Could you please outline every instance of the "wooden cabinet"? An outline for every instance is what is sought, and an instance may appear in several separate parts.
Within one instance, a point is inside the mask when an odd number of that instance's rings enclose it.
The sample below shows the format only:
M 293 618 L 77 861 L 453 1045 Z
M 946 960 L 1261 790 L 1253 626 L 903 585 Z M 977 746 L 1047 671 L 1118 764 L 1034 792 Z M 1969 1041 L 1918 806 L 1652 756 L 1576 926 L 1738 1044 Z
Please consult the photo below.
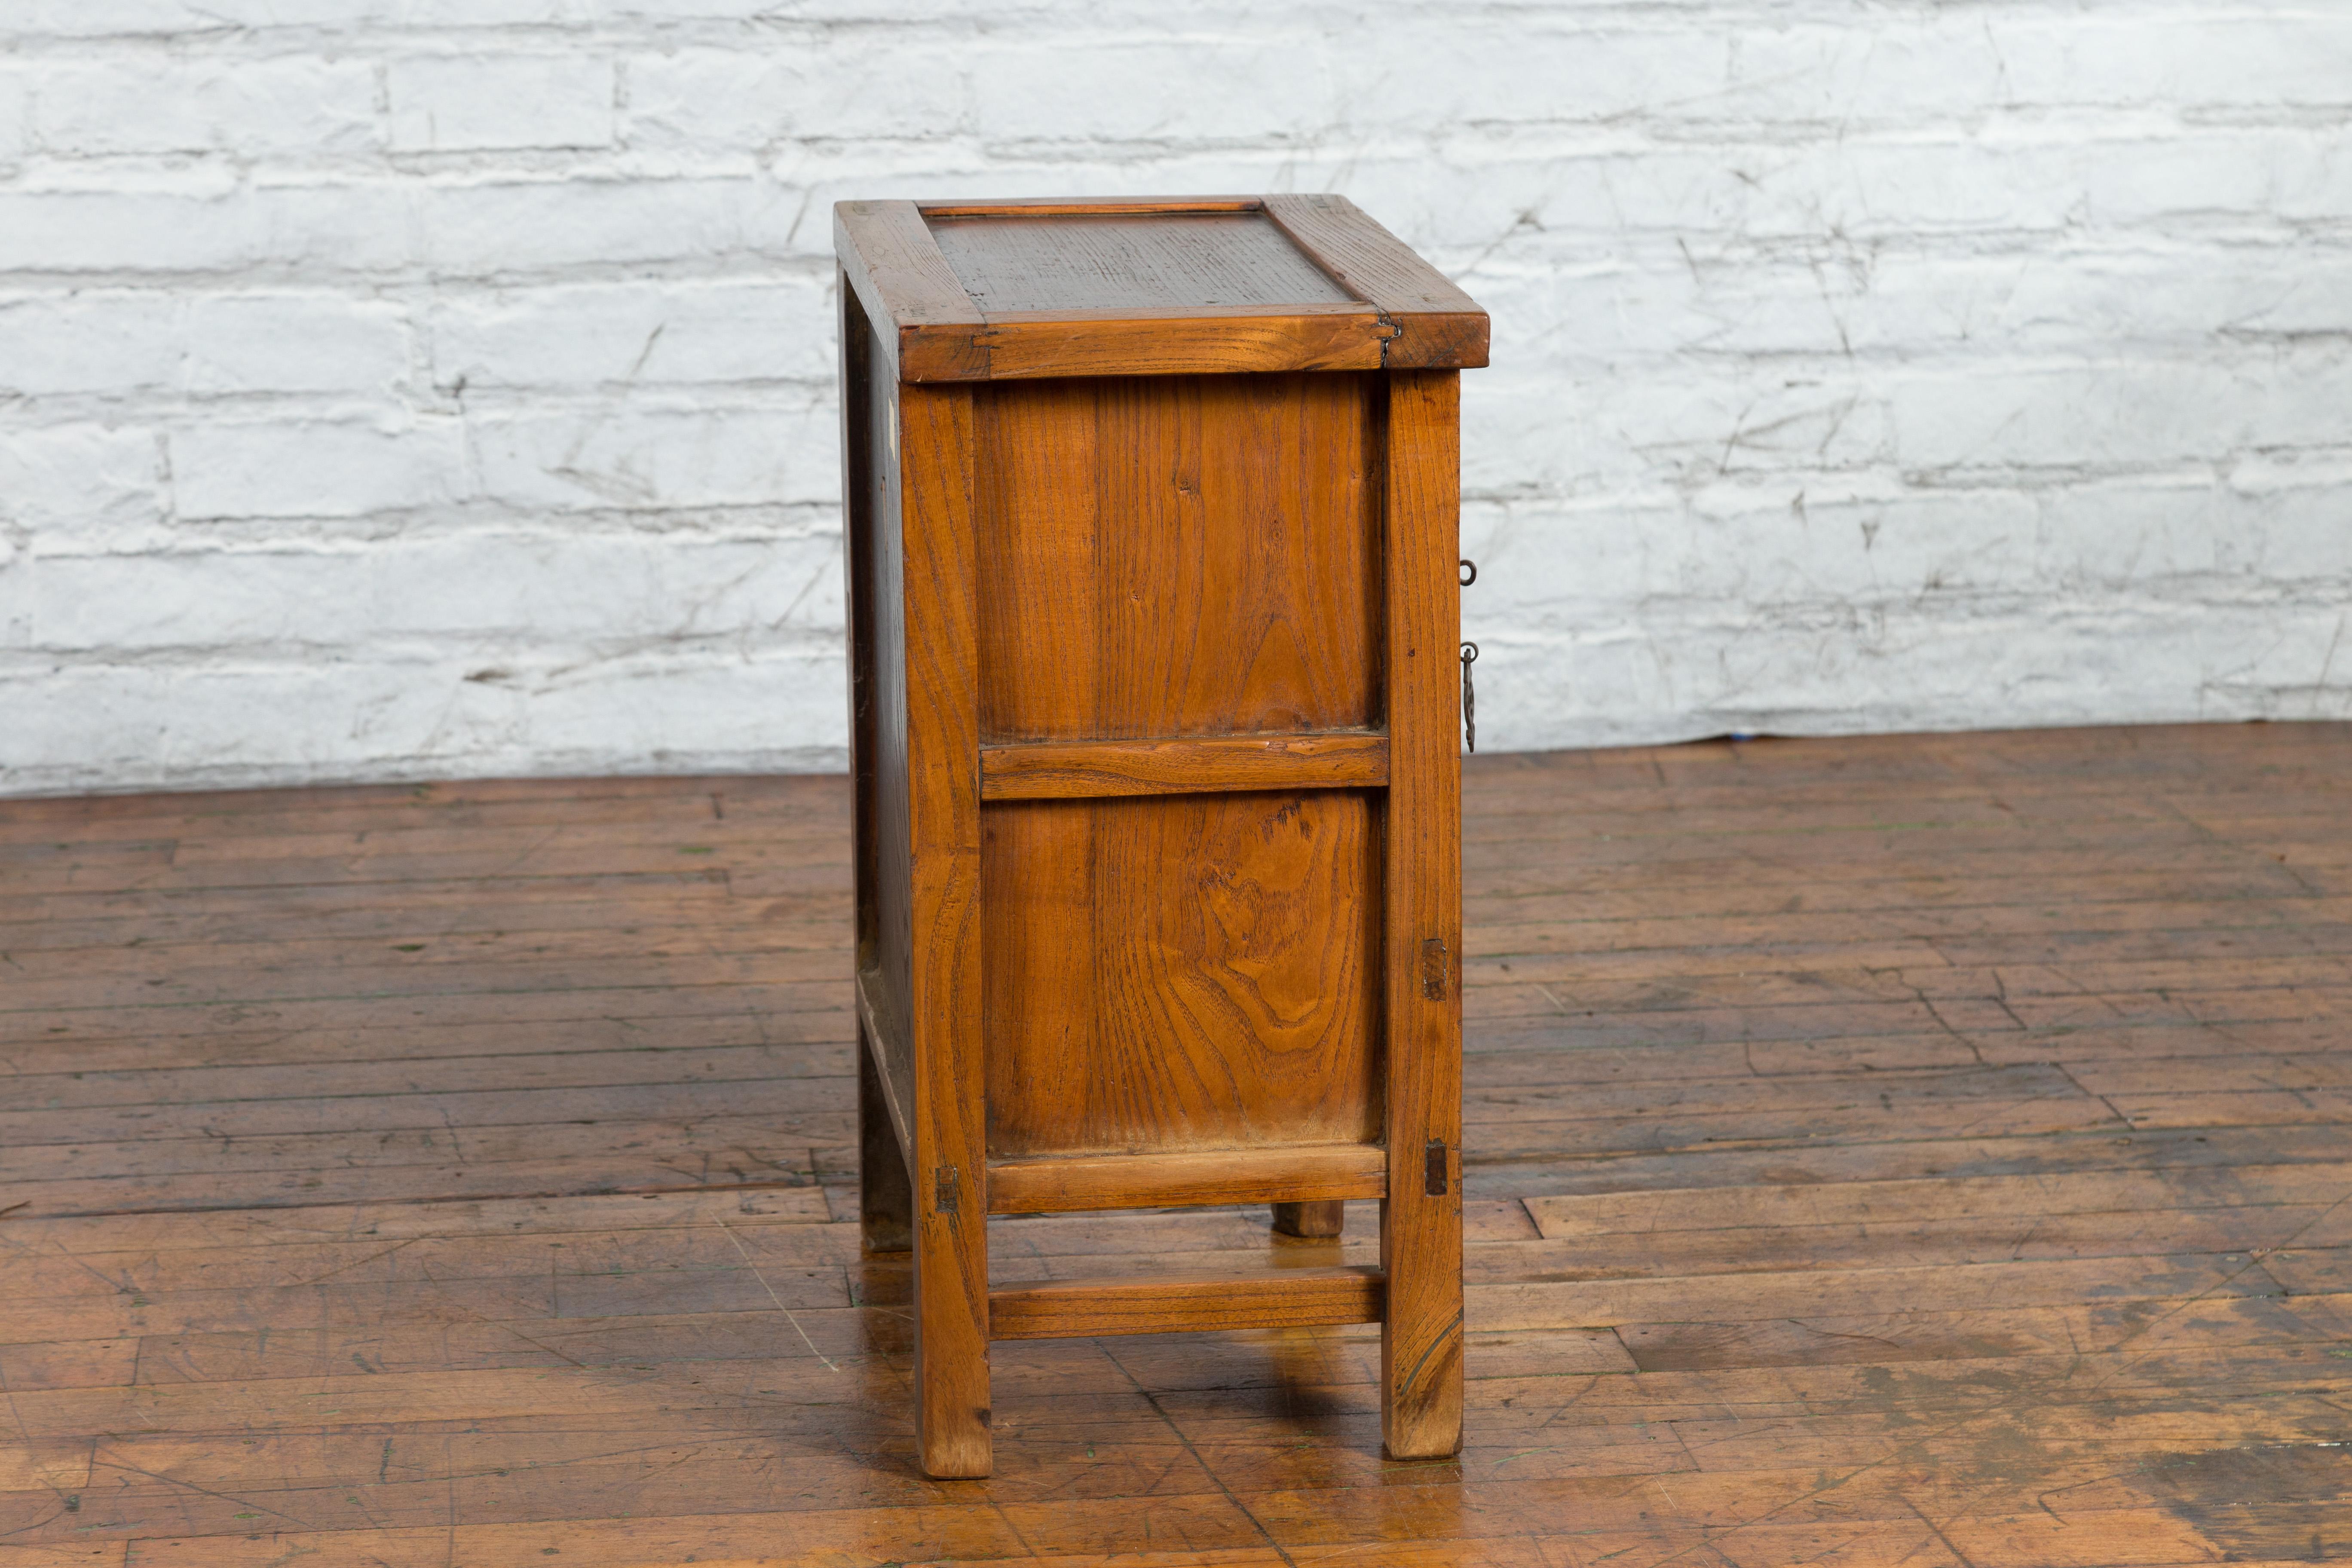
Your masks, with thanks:
M 914 1252 L 918 1446 L 934 1477 L 988 1473 L 990 1339 L 1381 1321 L 1385 1436 L 1398 1458 L 1454 1453 L 1460 1436 L 1458 370 L 1486 363 L 1487 319 L 1469 299 L 1341 197 L 1272 197 L 1111 203 L 845 203 L 838 207 L 851 639 L 865 1240 L 871 1249 Z M 1261 1201 L 1291 1230 L 1329 1233 L 1342 1199 L 1382 1199 L 1381 1264 L 988 1288 L 988 1215 Z

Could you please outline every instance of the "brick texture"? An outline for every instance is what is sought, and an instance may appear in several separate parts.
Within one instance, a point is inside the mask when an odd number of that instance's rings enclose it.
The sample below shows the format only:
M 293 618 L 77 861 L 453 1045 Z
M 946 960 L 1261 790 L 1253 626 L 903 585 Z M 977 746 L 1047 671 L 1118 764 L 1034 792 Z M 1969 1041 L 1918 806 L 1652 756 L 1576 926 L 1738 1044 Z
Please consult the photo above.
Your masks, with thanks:
M 829 203 L 851 195 L 1329 189 L 1349 194 L 1490 305 L 1496 360 L 1466 391 L 1465 545 L 1485 572 L 1465 601 L 1487 745 L 1532 748 L 1699 736 L 2352 713 L 2352 6 L 2278 1 L 1591 0 L 1574 6 L 1415 1 L 1171 9 L 1134 0 L 19 0 L 0 16 L 0 792 L 535 773 L 838 767 L 844 731 Z

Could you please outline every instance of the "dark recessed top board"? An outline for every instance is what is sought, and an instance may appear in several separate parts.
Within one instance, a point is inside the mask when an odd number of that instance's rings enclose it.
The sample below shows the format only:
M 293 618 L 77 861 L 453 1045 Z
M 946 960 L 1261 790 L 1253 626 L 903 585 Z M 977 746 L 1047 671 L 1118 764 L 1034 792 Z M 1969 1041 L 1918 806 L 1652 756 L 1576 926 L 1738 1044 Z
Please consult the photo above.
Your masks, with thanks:
M 1342 196 L 1301 196 L 967 203 L 846 202 L 835 206 L 836 254 L 900 381 L 949 382 L 1086 375 L 1473 367 L 1486 363 L 1488 320 L 1475 301 Z
M 992 216 L 930 219 L 927 226 L 968 295 L 985 313 L 1211 307 L 1361 306 L 1359 301 L 1312 263 L 1262 211 L 1139 216 Z

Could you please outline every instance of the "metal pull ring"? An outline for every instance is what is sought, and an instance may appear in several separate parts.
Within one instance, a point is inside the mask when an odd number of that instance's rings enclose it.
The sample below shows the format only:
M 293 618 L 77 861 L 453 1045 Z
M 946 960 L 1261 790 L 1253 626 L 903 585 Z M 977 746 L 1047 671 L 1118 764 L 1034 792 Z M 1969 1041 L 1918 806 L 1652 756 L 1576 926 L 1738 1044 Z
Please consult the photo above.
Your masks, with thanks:
M 1465 642 L 1460 645 L 1460 660 L 1462 675 L 1462 709 L 1467 751 L 1475 753 L 1475 690 L 1471 668 L 1480 654 L 1475 642 Z
M 1477 565 L 1474 561 L 1465 558 L 1459 560 L 1458 565 L 1460 572 L 1460 586 L 1466 588 L 1475 584 L 1478 574 Z

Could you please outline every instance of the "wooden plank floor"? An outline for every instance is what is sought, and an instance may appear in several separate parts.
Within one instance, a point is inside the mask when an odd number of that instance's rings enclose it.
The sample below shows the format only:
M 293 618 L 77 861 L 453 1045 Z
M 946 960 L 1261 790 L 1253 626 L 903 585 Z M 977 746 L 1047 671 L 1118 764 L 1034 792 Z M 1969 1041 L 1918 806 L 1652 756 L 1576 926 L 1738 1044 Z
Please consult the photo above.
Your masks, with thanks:
M 858 1260 L 854 1214 L 845 786 L 836 779 L 551 782 L 0 803 L 0 1564 L 346 1565 L 1000 1563 L 1174 1564 L 2068 1565 L 2352 1560 L 2352 727 L 2315 723 L 1795 742 L 1473 760 L 1468 772 L 1470 1348 L 1467 1445 L 1458 1462 L 1389 1464 L 1378 1453 L 1375 1339 L 1356 1329 L 998 1346 L 995 1479 L 927 1483 L 909 1463 L 903 1272 Z M 1341 1244 L 1269 1240 L 1262 1210 L 1003 1220 L 991 1233 L 1006 1278 L 1370 1258 L 1367 1208 Z

